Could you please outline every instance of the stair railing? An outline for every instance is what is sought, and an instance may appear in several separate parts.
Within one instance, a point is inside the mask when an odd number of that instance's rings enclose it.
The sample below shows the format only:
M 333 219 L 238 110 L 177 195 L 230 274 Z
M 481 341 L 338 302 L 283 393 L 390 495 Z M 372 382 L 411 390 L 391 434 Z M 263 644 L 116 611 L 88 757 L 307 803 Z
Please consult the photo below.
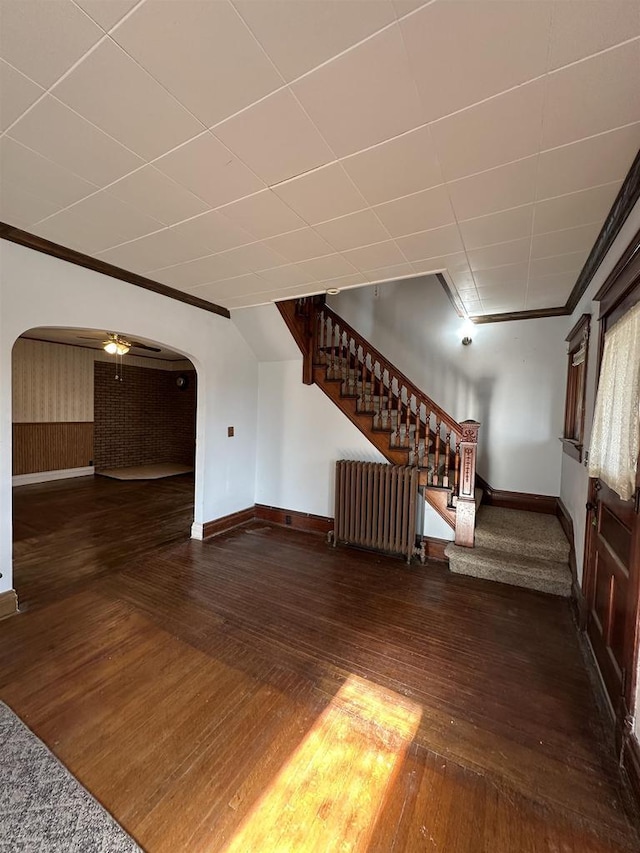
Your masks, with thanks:
M 451 504 L 456 507 L 456 544 L 473 546 L 475 522 L 475 479 L 479 423 L 472 421 L 457 422 L 415 385 L 354 328 L 324 303 L 324 297 L 309 297 L 297 300 L 295 313 L 304 323 L 306 339 L 304 376 L 310 375 L 314 364 L 324 366 L 328 379 L 342 379 L 348 393 L 351 388 L 361 402 L 361 411 L 372 415 L 374 427 L 391 432 L 392 445 L 409 450 L 409 464 L 426 470 L 422 485 L 448 490 Z

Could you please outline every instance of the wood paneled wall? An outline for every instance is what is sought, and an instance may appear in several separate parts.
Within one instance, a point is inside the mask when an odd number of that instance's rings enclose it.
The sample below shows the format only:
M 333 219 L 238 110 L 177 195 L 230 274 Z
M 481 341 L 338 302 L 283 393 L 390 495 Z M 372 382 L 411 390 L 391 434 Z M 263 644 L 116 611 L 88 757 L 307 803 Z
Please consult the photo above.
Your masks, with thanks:
M 24 474 L 88 466 L 93 459 L 93 422 L 50 422 L 48 423 L 13 423 L 13 475 Z

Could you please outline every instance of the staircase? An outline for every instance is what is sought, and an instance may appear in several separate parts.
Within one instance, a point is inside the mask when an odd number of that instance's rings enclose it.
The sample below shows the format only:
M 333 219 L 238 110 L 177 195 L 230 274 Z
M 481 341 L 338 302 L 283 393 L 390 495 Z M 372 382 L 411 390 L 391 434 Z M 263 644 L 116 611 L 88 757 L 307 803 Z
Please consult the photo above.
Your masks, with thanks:
M 353 328 L 325 304 L 323 296 L 275 303 L 303 354 L 303 383 L 318 385 L 391 464 L 418 467 L 420 486 L 425 499 L 455 531 L 455 544 L 462 548 L 473 547 L 476 505 L 475 472 L 479 424 L 474 421 L 457 422 L 419 389 Z
M 475 548 L 471 552 L 452 543 L 444 551 L 448 555 L 450 571 L 532 589 L 560 596 L 571 595 L 572 577 L 568 564 L 569 554 L 569 544 L 558 520 L 555 516 L 487 506 L 481 506 L 478 514 L 475 535 Z

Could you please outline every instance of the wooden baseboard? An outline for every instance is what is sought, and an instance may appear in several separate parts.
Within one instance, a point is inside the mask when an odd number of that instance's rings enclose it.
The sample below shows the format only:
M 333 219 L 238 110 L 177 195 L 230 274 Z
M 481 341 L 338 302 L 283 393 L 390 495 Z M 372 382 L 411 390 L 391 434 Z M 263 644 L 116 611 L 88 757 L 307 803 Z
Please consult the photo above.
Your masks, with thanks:
M 0 619 L 6 618 L 18 612 L 18 600 L 15 590 L 11 589 L 0 594 Z
M 453 543 L 451 540 L 442 539 L 434 537 L 423 536 L 422 541 L 425 551 L 425 556 L 427 560 L 449 563 L 449 558 L 444 554 L 446 546 Z
M 635 735 L 632 734 L 625 742 L 622 758 L 623 766 L 629 779 L 631 789 L 635 798 L 637 805 L 640 806 L 640 743 Z
M 275 524 L 307 532 L 326 534 L 334 528 L 334 518 L 327 517 L 265 505 L 255 504 L 255 518 Z
M 557 497 L 553 496 L 493 489 L 481 476 L 476 475 L 476 486 L 482 489 L 484 493 L 482 503 L 489 506 L 499 507 L 548 514 L 556 514 Z
M 253 506 L 205 523 L 202 530 L 202 538 L 204 539 L 219 535 L 247 522 L 252 521 L 255 517 L 255 509 Z
M 571 599 L 577 624 L 581 631 L 586 630 L 587 618 L 587 604 L 577 574 L 577 568 L 574 531 L 571 515 L 559 496 L 556 500 L 556 513 L 570 546 L 569 559 L 569 563 L 572 576 L 572 586 Z

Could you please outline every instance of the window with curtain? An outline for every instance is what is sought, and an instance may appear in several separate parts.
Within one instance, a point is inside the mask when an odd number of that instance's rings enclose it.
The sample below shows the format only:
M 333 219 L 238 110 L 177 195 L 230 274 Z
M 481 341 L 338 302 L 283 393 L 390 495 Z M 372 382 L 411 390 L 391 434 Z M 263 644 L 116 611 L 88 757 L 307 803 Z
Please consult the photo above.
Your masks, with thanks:
M 588 469 L 590 476 L 598 478 L 615 491 L 624 500 L 629 500 L 635 492 L 636 470 L 640 439 L 640 302 L 606 332 L 595 408 Z

